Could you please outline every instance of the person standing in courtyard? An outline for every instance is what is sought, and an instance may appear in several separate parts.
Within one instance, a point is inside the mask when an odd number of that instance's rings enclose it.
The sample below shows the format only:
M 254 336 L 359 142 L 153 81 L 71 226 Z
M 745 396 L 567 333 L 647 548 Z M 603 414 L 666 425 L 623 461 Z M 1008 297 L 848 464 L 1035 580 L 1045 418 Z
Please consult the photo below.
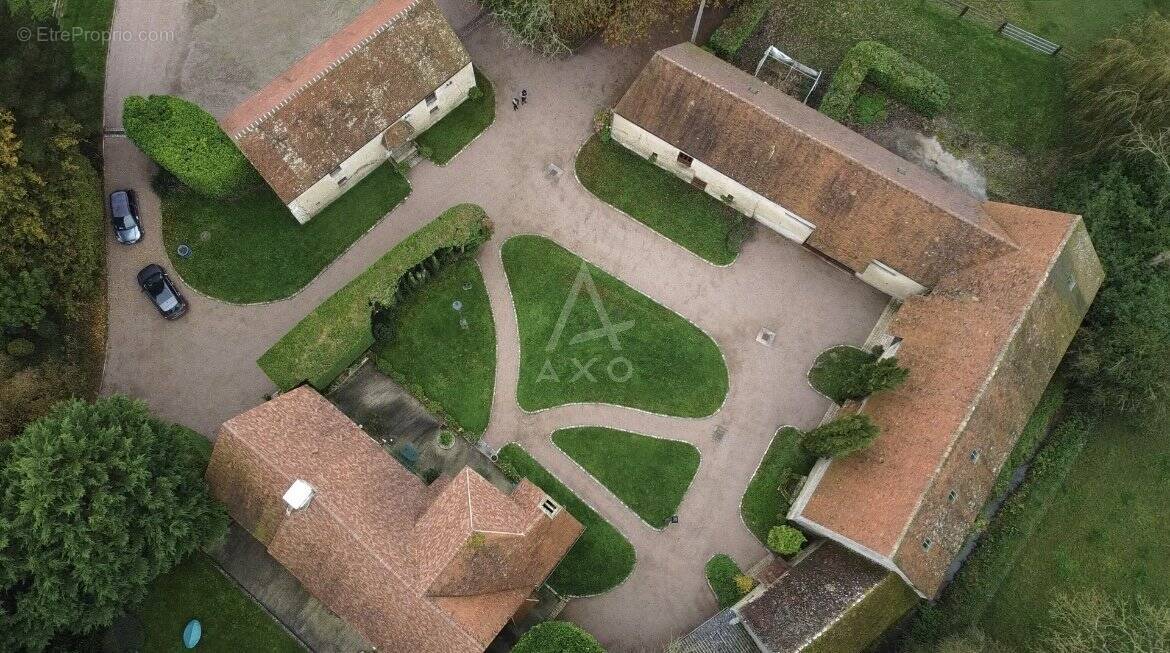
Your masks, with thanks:
M 519 108 L 520 100 L 514 97 L 512 101 L 513 110 L 515 111 Z
M 521 96 L 520 95 L 521 104 L 526 104 L 527 102 L 527 89 L 522 89 Z

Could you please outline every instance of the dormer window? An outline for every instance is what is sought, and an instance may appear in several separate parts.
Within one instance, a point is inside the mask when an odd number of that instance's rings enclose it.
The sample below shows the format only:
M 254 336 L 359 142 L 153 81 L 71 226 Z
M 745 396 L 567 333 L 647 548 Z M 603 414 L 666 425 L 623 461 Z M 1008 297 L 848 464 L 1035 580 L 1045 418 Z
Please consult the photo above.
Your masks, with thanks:
M 957 498 L 957 491 L 953 489 L 948 492 L 947 499 L 948 503 L 954 503 Z
M 694 158 L 684 152 L 680 151 L 677 156 L 677 162 L 684 166 L 691 167 Z
M 971 462 L 977 462 L 979 459 L 981 454 L 980 450 L 976 449 L 971 452 L 969 456 Z
M 540 502 L 540 509 L 547 517 L 552 518 L 559 512 L 561 508 L 552 498 L 547 496 Z
M 428 107 L 435 105 L 437 102 L 437 95 L 434 91 L 426 97 L 425 102 Z
M 924 551 L 929 551 L 933 545 L 933 542 L 931 538 L 927 538 L 922 541 L 921 545 Z

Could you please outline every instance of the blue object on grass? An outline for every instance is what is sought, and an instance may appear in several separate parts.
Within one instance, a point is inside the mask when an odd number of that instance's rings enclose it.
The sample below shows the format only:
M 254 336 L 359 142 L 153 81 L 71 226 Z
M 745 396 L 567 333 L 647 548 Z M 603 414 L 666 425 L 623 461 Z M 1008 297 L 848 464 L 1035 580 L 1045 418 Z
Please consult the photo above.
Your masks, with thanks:
M 197 619 L 192 619 L 187 624 L 183 632 L 183 642 L 186 649 L 193 649 L 199 643 L 202 633 L 201 622 Z

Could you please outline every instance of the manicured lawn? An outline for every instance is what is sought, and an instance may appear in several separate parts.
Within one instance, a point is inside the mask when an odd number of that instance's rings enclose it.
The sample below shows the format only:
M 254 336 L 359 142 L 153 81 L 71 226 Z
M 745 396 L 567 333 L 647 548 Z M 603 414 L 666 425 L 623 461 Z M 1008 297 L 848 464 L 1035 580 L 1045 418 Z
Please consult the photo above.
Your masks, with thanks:
M 549 240 L 538 236 L 517 236 L 504 243 L 503 258 L 518 316 L 521 346 L 521 360 L 518 399 L 523 409 L 533 411 L 569 403 L 600 402 L 681 417 L 704 417 L 718 411 L 728 391 L 728 373 L 717 345 L 696 326 Z M 591 300 L 591 289 L 596 287 L 596 296 Z M 566 307 L 570 309 L 567 317 L 561 317 Z
M 734 605 L 745 593 L 736 585 L 736 578 L 744 574 L 734 560 L 724 554 L 716 554 L 709 559 L 705 566 L 705 572 L 709 585 L 717 600 L 720 610 Z
M 230 202 L 215 201 L 188 191 L 168 191 L 164 194 L 162 210 L 164 240 L 173 264 L 186 283 L 200 292 L 225 301 L 240 303 L 269 301 L 286 298 L 302 288 L 408 195 L 411 189 L 405 178 L 389 165 L 383 165 L 305 225 L 300 225 L 274 193 L 265 186 Z M 176 248 L 183 243 L 191 246 L 194 254 L 186 260 L 176 256 Z
M 1108 35 L 1112 28 L 1141 16 L 1154 9 L 1164 14 L 1170 13 L 1170 0 L 1063 0 L 1056 2 L 1049 0 L 969 0 L 968 4 L 1006 18 L 1025 28 L 1053 41 L 1074 48 L 1079 52 L 1093 44 L 1097 40 Z
M 393 341 L 375 344 L 378 368 L 395 379 L 419 398 L 471 433 L 481 434 L 488 425 L 494 382 L 496 345 L 495 330 L 490 304 L 478 266 L 473 259 L 464 259 L 444 269 L 401 305 Z M 460 301 L 468 329 L 461 328 L 459 315 L 452 308 L 452 301 Z M 463 290 L 464 284 L 470 284 L 470 290 Z
M 792 427 L 784 427 L 777 432 L 742 498 L 740 510 L 746 525 L 761 542 L 766 544 L 768 531 L 774 526 L 785 523 L 791 500 L 783 493 L 794 487 L 795 477 L 807 475 L 817 458 L 805 451 L 799 444 L 800 431 Z
M 197 618 L 202 622 L 203 635 L 198 647 L 199 651 L 291 653 L 301 653 L 305 650 L 262 608 L 219 571 L 205 555 L 196 553 L 173 570 L 155 580 L 146 599 L 137 614 L 142 621 L 146 635 L 144 651 L 154 652 L 185 651 L 182 641 L 183 628 L 190 619 Z
M 596 133 L 580 151 L 575 163 L 577 175 L 584 186 L 600 198 L 704 259 L 719 265 L 731 264 L 739 251 L 730 241 L 733 226 L 747 219 L 718 200 L 688 184 L 614 142 L 604 143 Z
M 439 249 L 482 241 L 486 236 L 486 217 L 480 207 L 464 203 L 451 208 L 394 247 L 364 272 L 317 307 L 259 358 L 258 364 L 280 389 L 287 390 L 307 381 L 319 389 L 324 389 L 342 372 L 374 344 L 371 326 L 371 299 L 394 293 L 397 284 L 406 271 L 428 258 Z
M 511 442 L 500 450 L 499 459 L 546 492 L 574 516 L 585 528 L 581 536 L 555 569 L 547 582 L 555 591 L 566 596 L 586 596 L 609 591 L 625 580 L 632 571 L 636 560 L 633 547 L 625 537 L 537 462 L 519 445 Z
M 700 461 L 699 451 L 689 443 L 658 438 L 601 427 L 580 427 L 560 430 L 552 435 L 553 442 L 649 524 L 658 528 L 664 527 L 681 502 L 694 477 Z
M 102 33 L 110 28 L 114 7 L 114 0 L 84 0 L 64 3 L 64 11 L 60 20 L 61 30 L 72 33 L 73 29 L 80 29 L 87 33 Z M 107 44 L 100 36 L 96 38 L 80 38 L 72 40 L 74 68 L 92 82 L 101 86 L 104 82 Z
M 808 376 L 809 382 L 817 391 L 833 400 L 836 404 L 841 404 L 848 398 L 845 386 L 851 374 L 858 366 L 874 361 L 877 356 L 856 347 L 843 345 L 831 348 L 819 354 Z
M 864 38 L 884 42 L 943 78 L 949 85 L 952 99 L 942 115 L 963 131 L 971 132 L 986 142 L 1018 148 L 1030 154 L 1039 154 L 1061 142 L 1065 123 L 1062 70 L 1058 59 L 1035 52 L 995 35 L 992 30 L 968 20 L 955 20 L 954 15 L 932 3 L 915 0 L 842 0 L 832 3 L 797 0 L 776 0 L 765 38 L 755 37 L 759 42 L 769 41 L 808 65 L 831 72 L 836 69 L 847 49 Z M 750 65 L 754 66 L 758 51 L 751 50 Z M 1044 3 L 1053 14 L 1052 3 Z
M 1104 595 L 1129 599 L 1140 595 L 1162 604 L 1170 603 L 1170 531 L 1165 524 L 1166 506 L 1170 504 L 1170 438 L 1166 437 L 1170 422 L 1149 417 L 1145 423 L 1131 424 L 1116 420 L 1104 422 L 1093 434 L 1023 551 L 984 614 L 981 625 L 989 636 L 1024 650 L 1035 644 L 1042 633 L 1051 599 L 1057 594 L 1095 588 Z
M 476 69 L 475 74 L 477 86 L 482 92 L 481 97 L 467 99 L 436 124 L 419 136 L 416 141 L 419 147 L 429 149 L 429 159 L 440 165 L 446 164 L 490 125 L 495 119 L 495 92 L 491 82 Z

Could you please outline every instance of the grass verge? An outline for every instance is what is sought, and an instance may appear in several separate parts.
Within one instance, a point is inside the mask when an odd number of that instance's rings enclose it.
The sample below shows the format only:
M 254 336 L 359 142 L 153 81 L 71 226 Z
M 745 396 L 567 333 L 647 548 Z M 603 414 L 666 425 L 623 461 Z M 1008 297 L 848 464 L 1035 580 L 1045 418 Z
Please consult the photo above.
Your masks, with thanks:
M 185 650 L 182 640 L 183 628 L 190 619 L 197 618 L 202 622 L 203 636 L 198 647 L 200 651 L 247 651 L 261 653 L 303 653 L 304 649 L 265 611 L 218 570 L 203 553 L 196 553 L 171 571 L 155 580 L 142 607 L 137 613 L 143 624 L 146 637 L 143 651 L 178 653 Z
M 831 348 L 819 354 L 808 374 L 808 379 L 813 388 L 840 405 L 848 398 L 847 388 L 850 380 L 856 377 L 856 371 L 862 365 L 873 361 L 878 357 L 854 346 L 840 345 Z
M 410 188 L 405 178 L 390 165 L 382 165 L 306 224 L 298 224 L 278 197 L 267 186 L 251 191 L 231 202 L 213 200 L 190 191 L 170 189 L 163 192 L 162 207 L 164 240 L 173 265 L 191 287 L 212 297 L 234 303 L 273 301 L 291 296 L 307 284 L 409 194 Z M 174 255 L 179 244 L 189 244 L 194 254 L 185 260 Z
M 444 269 L 400 305 L 394 339 L 388 343 L 376 343 L 375 348 L 377 367 L 464 430 L 481 435 L 488 425 L 493 392 L 496 348 L 495 327 L 483 278 L 475 261 L 469 258 L 457 262 Z M 461 301 L 468 329 L 461 328 L 460 317 L 452 308 L 452 301 Z
M 554 570 L 548 581 L 551 587 L 560 594 L 568 596 L 584 596 L 603 593 L 616 587 L 632 572 L 635 561 L 635 550 L 625 537 L 537 462 L 519 445 L 511 442 L 500 450 L 499 459 L 546 492 L 574 516 L 585 528 L 582 535 Z
M 575 164 L 577 175 L 583 185 L 598 197 L 699 256 L 717 265 L 731 264 L 739 251 L 733 232 L 746 218 L 725 204 L 690 185 L 614 142 L 605 143 L 595 133 L 579 151 Z
M 417 138 L 416 142 L 421 151 L 428 151 L 428 158 L 436 164 L 445 165 L 494 122 L 495 116 L 495 94 L 493 84 L 476 69 L 475 74 L 476 84 L 483 94 L 476 98 L 469 98 Z
M 728 373 L 718 346 L 707 335 L 689 322 L 546 238 L 517 235 L 503 245 L 503 260 L 517 312 L 521 345 L 521 359 L 518 399 L 523 409 L 531 411 L 572 403 L 600 402 L 679 417 L 703 417 L 717 412 L 728 392 Z
M 689 443 L 659 438 L 602 427 L 580 427 L 558 430 L 552 437 L 553 443 L 580 465 L 647 523 L 657 528 L 664 527 L 677 510 L 698 469 L 700 458 L 698 450 Z
M 62 31 L 72 33 L 77 29 L 89 34 L 103 34 L 109 31 L 114 9 L 114 0 L 88 0 L 64 3 L 64 11 L 59 21 Z M 101 86 L 104 82 L 108 43 L 106 39 L 91 36 L 87 38 L 71 38 L 73 50 L 73 62 L 74 68 L 92 82 Z
M 804 450 L 799 443 L 801 432 L 794 427 L 783 427 L 775 435 L 741 499 L 740 513 L 745 523 L 762 544 L 766 545 L 768 533 L 772 527 L 786 523 L 786 516 L 793 496 L 785 494 L 795 486 L 795 480 L 801 476 L 807 475 L 817 458 Z
M 737 583 L 737 578 L 745 576 L 741 570 L 732 558 L 724 554 L 716 554 L 709 559 L 705 566 L 705 572 L 709 586 L 714 594 L 721 610 L 732 606 L 750 590 L 743 590 Z
M 281 390 L 288 390 L 306 381 L 322 391 L 374 343 L 371 327 L 371 299 L 393 293 L 403 274 L 439 249 L 480 240 L 489 226 L 483 210 L 476 205 L 462 204 L 451 208 L 398 244 L 360 275 L 323 302 L 260 357 L 257 363 Z

